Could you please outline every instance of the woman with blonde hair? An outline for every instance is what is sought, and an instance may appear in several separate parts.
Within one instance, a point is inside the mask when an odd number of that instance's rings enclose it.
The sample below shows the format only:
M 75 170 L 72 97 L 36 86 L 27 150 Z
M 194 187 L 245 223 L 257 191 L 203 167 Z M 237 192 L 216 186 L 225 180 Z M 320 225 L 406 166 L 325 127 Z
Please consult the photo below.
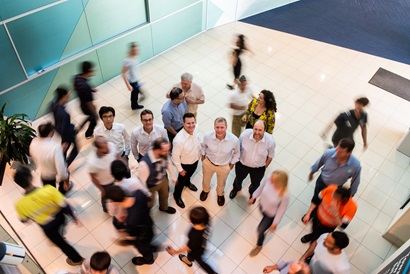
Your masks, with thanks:
M 265 239 L 265 233 L 268 229 L 272 232 L 276 230 L 277 226 L 280 222 L 289 204 L 290 199 L 290 195 L 288 192 L 288 175 L 286 171 L 282 170 L 274 170 L 271 175 L 266 177 L 256 191 L 251 196 L 248 202 L 249 205 L 253 204 L 258 197 L 260 197 L 260 202 L 259 206 L 263 217 L 257 228 L 258 238 L 256 247 L 250 252 L 250 257 L 256 256 L 261 251 L 264 239 Z

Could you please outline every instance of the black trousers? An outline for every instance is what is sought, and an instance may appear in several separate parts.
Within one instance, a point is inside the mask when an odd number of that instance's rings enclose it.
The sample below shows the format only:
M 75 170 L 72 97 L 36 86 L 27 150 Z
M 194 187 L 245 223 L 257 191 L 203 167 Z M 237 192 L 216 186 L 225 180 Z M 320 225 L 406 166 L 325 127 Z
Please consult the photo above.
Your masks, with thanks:
M 216 274 L 216 273 L 209 264 L 208 264 L 202 259 L 203 252 L 199 252 L 191 251 L 192 252 L 188 252 L 187 257 L 191 262 L 196 261 L 206 273 L 211 274 Z
M 189 186 L 191 182 L 190 180 L 192 175 L 193 175 L 197 168 L 198 162 L 197 160 L 195 163 L 187 165 L 183 164 L 181 164 L 182 167 L 186 172 L 185 176 L 183 176 L 179 174 L 178 176 L 177 183 L 175 187 L 174 194 L 173 194 L 175 199 L 180 199 L 184 188 L 184 186 Z
M 136 239 L 133 244 L 141 254 L 143 257 L 147 262 L 152 261 L 154 257 L 153 254 L 151 243 L 154 236 L 152 220 L 151 219 L 151 224 L 144 225 L 138 226 L 127 226 L 127 229 L 131 237 L 135 235 Z
M 74 134 L 73 136 L 69 136 L 69 138 L 65 139 L 62 140 L 62 143 L 66 143 L 68 144 L 66 149 L 64 152 L 64 158 L 66 159 L 67 167 L 69 167 L 73 161 L 74 161 L 78 154 L 78 146 L 76 141 L 76 137 Z M 68 151 L 71 146 L 72 148 L 67 158 L 67 151 Z
M 85 133 L 85 138 L 90 137 L 93 135 L 95 127 L 96 127 L 98 119 L 98 117 L 93 114 L 87 107 L 81 107 L 82 110 L 85 115 L 89 115 L 88 116 L 83 122 L 80 126 L 80 129 L 82 129 L 85 125 L 88 121 L 89 123 L 89 125 Z
M 43 182 L 43 186 L 47 185 L 51 185 L 56 188 L 56 179 L 53 179 L 49 180 L 41 178 L 42 182 Z M 58 189 L 63 195 L 67 193 L 66 192 L 64 189 L 64 182 L 59 182 L 59 186 Z
M 64 214 L 60 211 L 55 217 L 55 219 L 49 223 L 43 226 L 41 226 L 44 232 L 49 239 L 57 246 L 61 249 L 66 256 L 74 262 L 78 262 L 82 260 L 82 258 L 80 254 L 69 244 L 66 241 L 60 233 L 59 231 L 61 226 L 65 225 L 65 218 Z
M 320 221 L 317 216 L 317 212 L 314 213 L 312 220 L 312 231 L 311 235 L 312 235 L 310 242 L 313 242 L 317 240 L 322 234 L 327 233 L 333 232 L 336 228 L 337 227 L 330 227 L 323 225 Z
M 249 187 L 249 193 L 252 195 L 254 191 L 258 188 L 263 177 L 265 173 L 266 168 L 265 166 L 254 168 L 243 165 L 240 161 L 238 161 L 235 166 L 235 170 L 236 176 L 233 185 L 234 190 L 238 191 L 242 189 L 242 184 L 243 180 L 247 177 L 248 173 L 250 175 L 251 183 Z
M 176 135 L 172 134 L 171 132 L 166 129 L 167 130 L 167 134 L 169 141 L 171 145 L 171 149 L 172 151 L 173 143 L 173 139 L 174 139 Z M 175 129 L 175 130 L 177 133 L 184 127 L 182 127 L 178 129 Z
M 101 196 L 101 200 L 103 211 L 107 213 L 108 211 L 106 205 L 106 200 L 105 196 Z M 107 192 L 107 189 L 108 187 L 113 185 L 113 183 L 106 185 L 101 185 L 105 192 Z
M 130 83 L 130 84 L 132 88 L 130 100 L 131 100 L 131 107 L 132 109 L 136 109 L 139 105 L 138 102 L 138 98 L 141 91 L 140 90 L 139 86 L 138 81 L 136 82 Z

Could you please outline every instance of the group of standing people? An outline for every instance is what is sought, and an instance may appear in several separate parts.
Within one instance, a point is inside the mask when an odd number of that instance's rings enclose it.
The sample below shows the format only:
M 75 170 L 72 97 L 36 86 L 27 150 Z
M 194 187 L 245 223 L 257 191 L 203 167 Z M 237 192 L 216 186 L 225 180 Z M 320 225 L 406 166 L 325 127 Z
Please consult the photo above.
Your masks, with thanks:
M 196 121 L 198 105 L 206 103 L 203 89 L 193 81 L 193 76 L 188 73 L 181 74 L 181 81 L 172 86 L 166 94 L 167 100 L 161 110 L 164 127 L 155 124 L 152 110 L 145 109 L 140 113 L 141 125 L 134 129 L 130 135 L 124 125 L 115 122 L 115 109 L 109 106 L 102 106 L 98 112 L 93 100 L 93 93 L 98 91 L 87 82 L 95 71 L 93 63 L 82 62 L 81 73 L 75 76 L 74 87 L 79 97 L 81 110 L 88 117 L 76 130 L 64 106 L 69 101 L 69 91 L 61 86 L 56 91 L 56 97 L 51 106 L 55 120 L 55 126 L 49 122 L 38 127 L 39 136 L 34 139 L 30 147 L 30 153 L 41 171 L 41 178 L 45 187 L 37 188 L 33 186 L 31 172 L 24 166 L 15 173 L 14 181 L 26 191 L 24 198 L 16 204 L 17 212 L 23 221 L 31 219 L 40 225 L 49 239 L 67 255 L 67 263 L 71 265 L 82 264 L 84 260 L 60 233 L 60 228 L 65 222 L 64 213 L 78 220 L 63 196 L 72 188 L 68 168 L 77 156 L 79 148 L 76 142 L 76 134 L 89 121 L 85 137 L 93 140 L 94 149 L 88 160 L 88 172 L 93 184 L 100 190 L 102 209 L 113 216 L 113 224 L 119 232 L 124 232 L 142 256 L 132 258 L 134 265 L 152 264 L 157 247 L 152 244 L 154 220 L 149 216 L 157 193 L 159 197 L 159 211 L 173 215 L 177 210 L 168 204 L 170 187 L 169 180 L 175 186 L 173 196 L 178 207 L 184 208 L 183 190 L 198 191 L 197 187 L 190 180 L 202 160 L 202 190 L 199 197 L 201 201 L 207 200 L 211 187 L 212 176 L 216 173 L 217 204 L 222 207 L 225 203 L 225 184 L 230 171 L 235 168 L 235 179 L 228 197 L 233 200 L 241 189 L 245 178 L 250 175 L 249 197 L 248 204 L 252 206 L 258 198 L 262 219 L 257 228 L 257 241 L 249 256 L 256 256 L 262 249 L 267 230 L 275 232 L 290 203 L 287 171 L 277 169 L 265 177 L 265 173 L 274 156 L 276 144 L 272 135 L 275 125 L 276 101 L 272 91 L 262 89 L 258 98 L 254 98 L 244 75 L 240 76 L 241 66 L 240 53 L 248 49 L 243 36 L 238 36 L 237 47 L 232 55 L 232 64 L 235 78 L 228 104 L 233 111 L 232 132 L 228 131 L 227 121 L 223 116 L 214 120 L 214 130 L 205 134 L 202 142 L 199 137 Z M 364 97 L 355 101 L 355 109 L 340 114 L 334 122 L 338 127 L 332 139 L 334 147 L 327 150 L 312 167 L 307 179 L 312 180 L 314 173 L 321 169 L 321 173 L 317 180 L 310 208 L 301 220 L 305 224 L 312 220 L 312 233 L 306 235 L 300 240 L 311 245 L 299 261 L 283 262 L 263 268 L 265 273 L 278 269 L 283 273 L 326 273 L 321 271 L 332 271 L 336 273 L 348 273 L 349 265 L 343 250 L 349 243 L 345 232 L 333 232 L 337 227 L 345 229 L 354 216 L 358 207 L 352 198 L 360 183 L 360 162 L 352 154 L 354 146 L 353 133 L 361 125 L 364 147 L 367 147 L 367 115 L 363 110 L 369 101 Z M 210 217 L 205 208 L 196 206 L 190 212 L 192 227 L 189 233 L 187 245 L 179 249 L 167 248 L 168 253 L 172 255 L 178 254 L 181 261 L 190 266 L 195 259 L 207 273 L 217 273 L 202 258 L 210 231 Z M 132 42 L 129 53 L 123 64 L 122 75 L 125 83 L 131 94 L 131 109 L 145 108 L 137 102 L 141 92 L 138 80 L 138 46 Z M 131 153 L 139 163 L 138 176 L 131 175 L 128 158 Z M 54 129 L 61 137 L 61 145 L 53 139 Z M 351 178 L 350 189 L 342 186 Z M 99 117 L 103 124 L 96 128 Z M 331 125 L 322 134 L 323 139 Z M 310 267 L 303 262 L 311 260 Z M 59 192 L 54 188 L 59 182 Z

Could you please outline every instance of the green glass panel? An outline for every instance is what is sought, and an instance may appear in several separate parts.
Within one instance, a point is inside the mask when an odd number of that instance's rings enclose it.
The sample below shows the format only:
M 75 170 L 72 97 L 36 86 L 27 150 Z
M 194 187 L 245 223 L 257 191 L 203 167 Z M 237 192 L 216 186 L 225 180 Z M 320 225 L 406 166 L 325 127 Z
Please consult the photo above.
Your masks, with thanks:
M 93 43 L 96 44 L 135 27 L 144 23 L 147 21 L 145 9 L 145 0 L 89 0 L 85 10 Z
M 150 22 L 154 21 L 159 19 L 160 18 L 179 10 L 187 6 L 196 2 L 198 2 L 198 0 L 173 0 L 171 5 L 169 0 L 149 0 Z
M 28 12 L 34 9 L 36 9 L 48 4 L 58 1 L 54 0 L 37 0 L 33 1 L 21 0 L 0 0 L 0 18 L 3 20 Z
M 40 69 L 51 65 L 61 60 L 62 55 L 70 40 L 70 39 L 76 28 L 82 28 L 86 29 L 86 22 L 79 20 L 83 11 L 83 5 L 81 0 L 71 0 L 63 3 L 13 21 L 7 24 L 10 33 L 26 70 L 29 75 L 34 73 Z M 91 46 L 91 41 L 86 31 L 83 31 L 84 36 L 80 39 L 76 39 L 74 44 L 70 45 L 71 52 L 65 52 L 65 56 L 71 55 Z
M 150 58 L 154 55 L 152 45 L 151 30 L 149 26 L 143 27 L 139 30 L 127 36 L 112 43 L 97 50 L 102 70 L 104 81 L 106 81 L 120 74 L 122 66 L 122 62 L 128 53 L 130 42 L 136 42 L 139 46 L 139 57 L 140 63 Z
M 36 119 L 36 115 L 46 93 L 57 71 L 51 71 L 43 75 L 12 90 L 0 96 L 0 103 L 2 106 L 4 102 L 7 102 L 6 115 L 10 115 L 18 113 L 23 113 L 28 115 L 31 121 L 32 120 Z
M 4 26 L 0 26 L 0 73 L 1 77 L 0 84 L 0 91 L 4 90 L 22 81 L 26 80 L 23 70 L 16 55 L 11 43 L 4 28 Z
M 202 3 L 197 3 L 199 4 L 194 5 L 189 8 L 183 10 L 163 19 L 156 22 L 152 23 L 152 32 L 154 53 L 155 55 L 185 40 L 202 31 L 203 27 L 202 20 Z

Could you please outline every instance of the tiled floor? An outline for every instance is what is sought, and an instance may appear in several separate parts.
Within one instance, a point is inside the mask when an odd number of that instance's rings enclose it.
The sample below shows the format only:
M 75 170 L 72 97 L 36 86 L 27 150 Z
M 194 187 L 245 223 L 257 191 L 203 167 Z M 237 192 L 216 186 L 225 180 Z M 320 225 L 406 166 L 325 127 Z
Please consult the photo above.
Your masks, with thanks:
M 217 206 L 215 192 L 203 203 L 199 201 L 199 192 L 185 191 L 183 195 L 187 207 L 172 215 L 162 214 L 155 206 L 151 212 L 156 225 L 156 242 L 166 245 L 180 246 L 185 243 L 188 224 L 187 212 L 191 206 L 203 204 L 212 214 L 212 234 L 206 255 L 220 273 L 260 273 L 265 265 L 300 257 L 307 247 L 298 240 L 309 228 L 300 222 L 300 218 L 307 209 L 313 192 L 314 182 L 308 184 L 307 177 L 310 166 L 325 150 L 325 144 L 318 135 L 330 121 L 341 111 L 352 107 L 354 98 L 360 95 L 367 95 L 371 102 L 368 111 L 370 117 L 368 131 L 369 148 L 363 152 L 359 129 L 355 138 L 358 144 L 353 153 L 360 158 L 363 167 L 361 184 L 356 199 L 359 205 L 358 213 L 347 230 L 352 242 L 347 249 L 352 267 L 352 273 L 369 273 L 397 248 L 380 237 L 409 193 L 410 185 L 409 158 L 396 151 L 396 146 L 409 126 L 410 103 L 369 84 L 369 80 L 380 66 L 410 79 L 410 66 L 377 57 L 287 34 L 239 22 L 235 22 L 203 33 L 151 60 L 141 65 L 141 76 L 147 96 L 143 104 L 154 112 L 156 122 L 161 124 L 160 110 L 165 100 L 165 93 L 184 71 L 194 74 L 194 81 L 202 86 L 206 96 L 206 104 L 199 106 L 198 123 L 202 132 L 213 130 L 213 120 L 218 116 L 226 117 L 230 122 L 230 112 L 227 106 L 228 91 L 224 86 L 231 78 L 228 62 L 228 53 L 235 33 L 244 33 L 255 54 L 243 57 L 244 71 L 249 80 L 256 95 L 263 88 L 270 89 L 275 94 L 278 106 L 277 123 L 273 135 L 277 143 L 276 155 L 269 169 L 284 168 L 290 172 L 290 192 L 292 196 L 290 207 L 275 233 L 269 234 L 261 254 L 254 258 L 247 256 L 256 242 L 256 227 L 261 216 L 257 205 L 247 206 L 245 192 L 233 200 L 228 199 L 224 207 Z M 83 226 L 79 227 L 69 223 L 66 237 L 86 258 L 98 250 L 106 249 L 112 255 L 114 263 L 125 273 L 204 273 L 196 266 L 189 268 L 180 262 L 177 256 L 172 257 L 164 251 L 159 252 L 154 264 L 150 266 L 135 267 L 130 261 L 137 252 L 134 248 L 120 246 L 115 243 L 116 236 L 108 215 L 102 213 L 98 192 L 87 175 L 85 163 L 91 149 L 89 141 L 81 139 L 81 152 L 71 173 L 76 186 L 67 199 L 78 213 Z M 12 175 L 9 171 L 0 190 L 1 209 L 48 273 L 53 273 L 61 269 L 76 271 L 65 263 L 65 257 L 59 249 L 50 244 L 36 224 L 23 224 L 18 221 L 13 205 L 22 193 L 11 181 Z M 125 124 L 129 132 L 139 124 L 139 111 L 131 111 L 128 99 L 129 95 L 120 76 L 100 86 L 96 96 L 97 106 L 110 105 L 117 110 L 116 121 Z M 72 101 L 67 108 L 77 124 L 83 119 L 77 101 Z M 201 166 L 192 179 L 201 190 Z M 225 191 L 230 191 L 234 176 L 231 171 Z M 46 116 L 34 122 L 34 127 L 50 117 Z M 137 173 L 136 162 L 132 159 L 131 164 Z M 169 203 L 175 205 L 172 198 Z

